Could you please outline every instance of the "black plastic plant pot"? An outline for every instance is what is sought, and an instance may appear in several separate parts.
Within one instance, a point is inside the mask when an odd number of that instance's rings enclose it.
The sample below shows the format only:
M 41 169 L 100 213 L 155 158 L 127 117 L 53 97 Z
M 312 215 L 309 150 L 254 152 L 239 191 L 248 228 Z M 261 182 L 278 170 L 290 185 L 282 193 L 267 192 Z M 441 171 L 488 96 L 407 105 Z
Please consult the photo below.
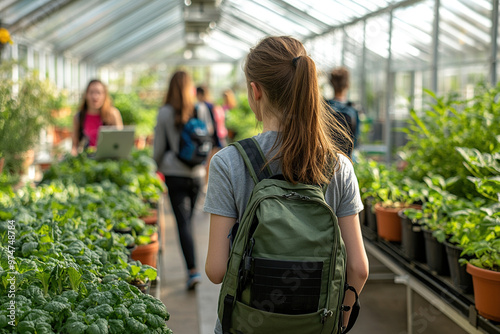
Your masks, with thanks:
M 368 228 L 375 232 L 377 231 L 377 222 L 375 213 L 373 207 L 373 197 L 367 197 L 365 201 L 366 204 L 365 209 L 366 220 L 366 224 Z
M 148 280 L 146 283 L 142 284 L 137 284 L 132 282 L 131 284 L 137 287 L 141 292 L 145 294 L 149 294 L 150 293 L 151 281 Z
M 359 216 L 360 224 L 362 225 L 366 225 L 366 209 L 363 209 L 360 213 L 359 211 Z
M 447 257 L 445 248 L 444 244 L 439 242 L 432 234 L 432 231 L 427 229 L 423 229 L 425 243 L 426 261 L 430 269 L 438 275 L 447 276 L 449 275 L 449 269 Z
M 449 267 L 450 274 L 453 285 L 456 288 L 462 293 L 467 294 L 472 293 L 473 289 L 472 277 L 466 270 L 466 266 L 459 263 L 460 256 L 463 250 L 463 248 L 457 246 L 446 242 L 444 242 L 446 250 Z
M 132 228 L 130 227 L 126 227 L 128 228 L 113 228 L 113 232 L 120 234 L 132 234 Z
M 398 214 L 401 220 L 402 232 L 402 247 L 403 253 L 409 260 L 413 261 L 417 261 L 425 263 L 426 259 L 426 252 L 424 236 L 421 225 L 417 223 L 413 223 L 411 219 L 406 216 L 402 210 Z

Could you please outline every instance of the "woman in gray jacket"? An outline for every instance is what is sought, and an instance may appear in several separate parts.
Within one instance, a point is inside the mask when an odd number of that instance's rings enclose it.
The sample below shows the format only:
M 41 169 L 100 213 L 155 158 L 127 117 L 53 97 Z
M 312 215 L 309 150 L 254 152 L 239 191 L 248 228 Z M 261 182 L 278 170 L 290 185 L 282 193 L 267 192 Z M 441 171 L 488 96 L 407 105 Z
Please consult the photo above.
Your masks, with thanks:
M 171 204 L 177 223 L 179 238 L 185 260 L 188 273 L 187 288 L 191 291 L 200 281 L 200 275 L 196 267 L 195 253 L 193 235 L 193 229 L 191 221 L 198 194 L 205 176 L 205 167 L 201 165 L 190 167 L 177 158 L 181 133 L 183 127 L 193 115 L 195 110 L 194 99 L 194 87 L 188 74 L 183 71 L 178 71 L 172 76 L 165 99 L 164 104 L 159 110 L 155 129 L 154 150 L 153 156 L 159 170 L 164 176 Z M 198 107 L 197 117 L 213 128 L 209 111 Z

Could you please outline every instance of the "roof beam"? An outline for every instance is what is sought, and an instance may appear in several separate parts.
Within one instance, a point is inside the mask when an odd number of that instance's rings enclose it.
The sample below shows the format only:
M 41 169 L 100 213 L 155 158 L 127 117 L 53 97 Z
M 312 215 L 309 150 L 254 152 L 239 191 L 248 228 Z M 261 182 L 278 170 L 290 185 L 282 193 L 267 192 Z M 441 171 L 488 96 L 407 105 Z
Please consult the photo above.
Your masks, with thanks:
M 312 24 L 318 26 L 323 27 L 323 29 L 326 29 L 329 25 L 305 12 L 300 10 L 286 2 L 282 0 L 268 0 L 274 3 L 279 5 L 281 7 L 290 12 L 294 15 L 300 17 L 300 18 L 310 22 Z
M 317 37 L 322 36 L 335 31 L 339 29 L 342 29 L 348 26 L 353 25 L 379 15 L 390 12 L 396 9 L 406 7 L 407 7 L 421 2 L 425 0 L 405 0 L 400 2 L 392 4 L 388 6 L 372 12 L 346 23 L 330 27 L 324 31 L 319 34 L 312 34 L 304 38 L 303 42 L 304 42 Z
M 29 13 L 23 17 L 19 19 L 10 26 L 11 33 L 16 33 L 29 27 L 60 10 L 64 7 L 77 0 L 54 0 L 45 4 L 34 9 Z
M 138 9 L 142 8 L 144 4 L 139 1 L 135 1 L 129 6 L 122 6 L 116 10 L 113 10 L 109 16 L 112 16 L 108 19 L 104 18 L 93 24 L 89 26 L 85 26 L 77 31 L 72 31 L 69 37 L 64 38 L 62 42 L 56 47 L 56 52 L 63 52 L 72 48 L 86 40 L 92 37 L 97 33 L 103 30 L 108 28 L 127 17 L 133 15 Z M 64 40 L 69 41 L 64 44 Z
M 107 49 L 114 48 L 119 45 L 124 41 L 130 40 L 148 26 L 151 22 L 159 20 L 169 11 L 181 5 L 177 2 L 154 1 L 148 6 L 144 6 L 133 14 L 102 31 L 89 38 L 85 43 L 81 43 L 68 51 L 78 54 L 82 54 L 82 59 L 89 59 L 98 54 L 103 52 Z

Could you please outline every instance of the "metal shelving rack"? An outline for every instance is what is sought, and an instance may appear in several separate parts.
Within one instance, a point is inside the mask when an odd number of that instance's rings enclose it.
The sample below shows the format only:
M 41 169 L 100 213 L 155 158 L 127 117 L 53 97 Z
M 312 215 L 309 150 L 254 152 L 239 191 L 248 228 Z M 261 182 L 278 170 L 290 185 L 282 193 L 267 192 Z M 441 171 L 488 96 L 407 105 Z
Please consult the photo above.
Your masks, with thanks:
M 154 282 L 154 287 L 152 286 L 151 290 L 152 290 L 150 294 L 161 301 L 161 283 L 162 257 L 163 247 L 162 232 L 165 222 L 165 194 L 161 194 L 160 199 L 158 203 L 158 217 L 157 228 L 159 248 L 158 250 L 156 262 L 157 276 L 156 280 Z
M 378 239 L 371 230 L 362 229 L 365 236 L 365 245 L 367 252 L 373 256 L 383 264 L 396 275 L 395 283 L 406 285 L 407 291 L 407 334 L 414 334 L 413 323 L 413 292 L 415 292 L 425 299 L 467 332 L 471 334 L 500 334 L 500 325 L 496 325 L 492 322 L 477 314 L 472 296 L 462 294 L 446 279 L 433 274 L 426 265 L 411 261 L 402 256 L 400 248 L 392 243 Z

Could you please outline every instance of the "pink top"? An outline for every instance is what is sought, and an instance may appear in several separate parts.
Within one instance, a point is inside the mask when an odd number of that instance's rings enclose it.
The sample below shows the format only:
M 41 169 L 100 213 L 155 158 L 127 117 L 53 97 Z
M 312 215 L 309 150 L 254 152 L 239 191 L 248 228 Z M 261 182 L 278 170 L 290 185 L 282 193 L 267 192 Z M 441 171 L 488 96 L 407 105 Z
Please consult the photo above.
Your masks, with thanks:
M 89 141 L 89 147 L 95 147 L 97 143 L 97 140 L 99 128 L 102 124 L 101 116 L 98 114 L 86 114 L 85 117 L 83 128 L 83 132 L 86 137 L 88 137 Z
M 222 107 L 218 106 L 214 106 L 213 111 L 214 120 L 215 120 L 217 127 L 217 135 L 219 139 L 224 139 L 228 136 L 228 131 L 225 125 L 225 111 Z

